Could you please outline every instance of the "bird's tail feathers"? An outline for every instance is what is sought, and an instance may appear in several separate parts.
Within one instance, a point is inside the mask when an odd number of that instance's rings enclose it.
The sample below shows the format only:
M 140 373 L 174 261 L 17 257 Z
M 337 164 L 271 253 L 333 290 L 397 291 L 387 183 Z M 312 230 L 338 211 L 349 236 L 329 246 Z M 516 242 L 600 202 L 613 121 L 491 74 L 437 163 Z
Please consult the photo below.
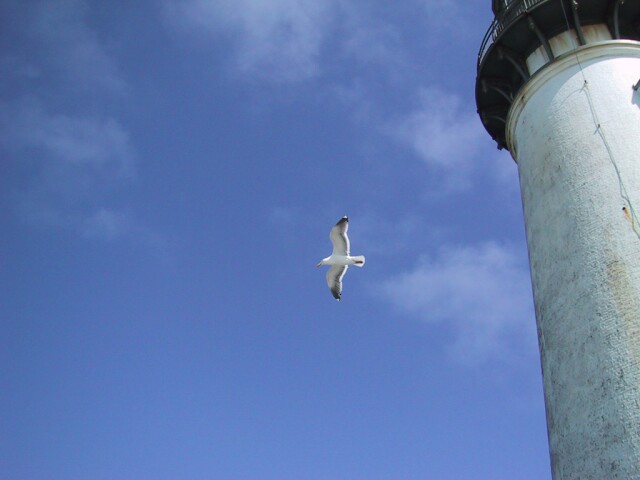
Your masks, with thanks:
M 361 255 L 359 256 L 355 256 L 351 257 L 354 262 L 354 265 L 359 267 L 363 267 L 365 263 L 365 257 Z

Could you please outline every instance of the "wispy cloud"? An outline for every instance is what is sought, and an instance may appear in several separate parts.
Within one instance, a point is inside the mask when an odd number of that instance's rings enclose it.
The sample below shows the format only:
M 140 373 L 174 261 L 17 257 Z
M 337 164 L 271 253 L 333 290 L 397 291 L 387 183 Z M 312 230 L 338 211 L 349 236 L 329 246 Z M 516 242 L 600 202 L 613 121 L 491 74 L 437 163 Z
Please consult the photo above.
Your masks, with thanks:
M 62 113 L 51 113 L 36 99 L 18 100 L 3 106 L 3 114 L 0 118 L 0 146 L 6 153 L 8 158 L 30 175 L 27 187 L 17 196 L 32 206 L 24 211 L 34 211 L 36 205 L 42 205 L 48 213 L 43 218 L 63 218 L 76 209 L 98 201 L 103 193 L 115 184 L 120 184 L 133 176 L 134 154 L 128 135 L 124 129 L 114 118 L 94 116 L 73 116 Z M 62 224 L 66 222 L 54 221 L 51 225 Z M 59 215 L 53 215 L 55 209 L 60 209 Z
M 485 141 L 485 135 L 475 112 L 463 109 L 460 97 L 437 88 L 430 87 L 421 89 L 418 98 L 418 108 L 393 120 L 385 126 L 385 130 L 393 137 L 413 150 L 417 156 L 430 166 L 448 174 L 449 178 L 457 182 L 465 182 L 473 164 L 474 158 Z
M 403 44 L 403 38 L 402 25 L 395 23 L 389 18 L 373 10 L 374 6 L 370 2 L 354 0 L 343 0 L 335 4 L 340 7 L 335 17 L 339 17 L 340 29 L 339 33 L 340 37 L 339 48 L 341 54 L 352 63 L 356 63 L 360 65 L 369 65 L 382 68 L 385 74 L 404 74 L 409 63 Z
M 91 11 L 87 0 L 59 0 L 55 2 L 39 1 L 25 2 L 18 0 L 7 0 L 5 3 L 13 21 L 4 34 L 14 47 L 11 51 L 3 51 L 1 64 L 6 74 L 22 79 L 41 80 L 39 87 L 55 88 L 57 93 L 81 95 L 120 92 L 126 88 L 126 81 L 114 58 L 110 53 L 104 40 L 100 39 L 96 31 L 89 26 L 88 19 Z M 41 88 L 40 93 L 44 95 L 51 92 L 46 92 Z
M 114 60 L 87 22 L 89 5 L 81 0 L 62 0 L 58 2 L 13 2 L 16 26 L 6 33 L 16 46 L 13 51 L 0 53 L 0 65 L 6 84 L 0 103 L 0 151 L 25 181 L 9 187 L 16 211 L 31 226 L 62 228 L 77 232 L 81 237 L 108 240 L 134 236 L 153 237 L 151 233 L 136 223 L 134 215 L 109 206 L 112 192 L 135 178 L 135 149 L 126 126 L 107 111 L 115 93 L 119 95 L 126 90 L 126 83 Z
M 88 9 L 82 0 L 64 0 L 60 2 L 43 2 L 36 15 L 36 20 L 34 24 L 35 34 L 39 36 L 48 51 L 46 62 L 72 80 L 74 88 L 80 88 L 90 91 L 111 92 L 122 92 L 126 87 L 126 83 L 115 61 L 108 53 L 93 31 L 88 27 L 85 18 Z
M 454 336 L 448 351 L 457 362 L 470 365 L 489 360 L 511 361 L 523 351 L 533 353 L 535 349 L 535 325 L 529 276 L 525 261 L 513 247 L 490 242 L 473 246 L 450 247 L 443 249 L 436 256 L 423 256 L 413 270 L 399 274 L 382 283 L 378 292 L 400 311 L 429 323 L 447 325 Z
M 94 171 L 108 169 L 111 173 L 123 176 L 131 175 L 133 167 L 133 153 L 128 134 L 119 122 L 112 117 L 84 116 L 48 112 L 38 100 L 31 98 L 13 102 L 5 107 L 5 115 L 2 120 L 3 132 L 0 136 L 0 141 L 17 156 L 27 160 L 37 158 L 51 162 L 57 162 L 69 168 L 87 169 Z
M 295 207 L 274 206 L 268 211 L 267 216 L 270 223 L 279 227 L 286 228 L 293 228 L 298 221 L 300 215 Z
M 107 240 L 112 240 L 122 236 L 130 232 L 132 228 L 132 219 L 127 215 L 123 213 L 101 208 L 92 215 L 84 220 L 82 227 L 82 232 L 84 236 L 91 238 L 99 238 Z
M 418 237 L 423 241 L 430 239 L 438 238 L 440 231 L 432 226 L 427 226 L 424 218 L 414 213 L 407 212 L 392 217 L 384 216 L 374 211 L 368 211 L 357 219 L 358 240 L 361 248 L 371 254 L 382 256 L 389 255 L 396 255 L 401 252 L 414 248 L 414 243 Z
M 139 244 L 152 249 L 161 254 L 166 260 L 167 246 L 166 238 L 142 224 L 130 210 L 121 211 L 103 207 L 97 209 L 91 214 L 79 219 L 74 226 L 79 233 L 86 238 L 109 242 L 123 238 L 127 238 Z
M 308 78 L 316 74 L 320 68 L 319 61 L 321 47 L 329 25 L 335 2 L 331 0 L 320 2 L 313 0 L 189 0 L 181 2 L 166 1 L 166 10 L 175 21 L 185 22 L 190 27 L 199 27 L 200 31 L 213 35 L 226 35 L 234 46 L 236 53 L 235 62 L 240 71 L 259 78 L 278 81 L 292 81 Z
M 213 38 L 223 38 L 231 45 L 232 57 L 236 70 L 247 78 L 276 83 L 289 83 L 311 79 L 330 72 L 334 83 L 344 68 L 333 69 L 339 64 L 348 69 L 374 65 L 381 68 L 388 74 L 397 72 L 406 60 L 400 46 L 401 34 L 398 27 L 372 14 L 370 4 L 360 0 L 164 0 L 165 10 L 169 23 L 193 34 L 203 34 L 208 42 Z
M 444 34 L 449 42 L 456 38 L 465 37 L 469 36 L 470 28 L 477 16 L 478 12 L 485 12 L 484 8 L 488 8 L 487 3 L 483 0 L 419 0 L 419 3 L 423 4 L 426 24 L 425 35 L 432 41 L 436 40 L 441 42 Z
M 406 12 L 386 16 L 361 0 L 220 0 L 165 0 L 165 13 L 171 24 L 192 35 L 203 35 L 207 41 L 225 39 L 231 46 L 232 58 L 237 70 L 247 78 L 270 82 L 291 82 L 311 79 L 326 74 L 326 87 L 332 94 L 332 99 L 347 103 L 356 121 L 408 148 L 444 179 L 442 188 L 451 191 L 468 187 L 480 147 L 490 145 L 470 99 L 432 85 L 421 87 L 416 75 L 425 59 L 411 59 L 408 44 L 416 42 L 399 25 Z M 425 36 L 435 36 L 440 43 L 444 31 L 450 34 L 451 26 L 462 18 L 469 20 L 472 7 L 451 1 L 437 2 L 416 0 L 412 8 L 426 19 Z M 394 91 L 416 92 L 413 110 L 395 111 L 374 93 L 382 84 L 391 85 Z M 379 81 L 373 85 L 370 79 L 373 72 Z

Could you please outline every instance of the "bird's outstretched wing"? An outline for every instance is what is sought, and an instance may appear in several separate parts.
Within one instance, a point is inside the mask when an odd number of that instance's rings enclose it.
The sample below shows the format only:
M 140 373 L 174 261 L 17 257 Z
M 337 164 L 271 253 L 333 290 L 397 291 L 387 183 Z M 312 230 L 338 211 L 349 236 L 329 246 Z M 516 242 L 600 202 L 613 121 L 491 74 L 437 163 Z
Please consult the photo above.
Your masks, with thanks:
M 336 300 L 340 301 L 342 292 L 342 280 L 346 273 L 348 266 L 344 265 L 333 265 L 328 271 L 326 275 L 327 283 L 330 290 Z
M 348 216 L 343 216 L 332 229 L 330 233 L 330 239 L 333 245 L 333 255 L 340 255 L 342 256 L 350 254 L 350 242 L 347 234 L 348 228 Z

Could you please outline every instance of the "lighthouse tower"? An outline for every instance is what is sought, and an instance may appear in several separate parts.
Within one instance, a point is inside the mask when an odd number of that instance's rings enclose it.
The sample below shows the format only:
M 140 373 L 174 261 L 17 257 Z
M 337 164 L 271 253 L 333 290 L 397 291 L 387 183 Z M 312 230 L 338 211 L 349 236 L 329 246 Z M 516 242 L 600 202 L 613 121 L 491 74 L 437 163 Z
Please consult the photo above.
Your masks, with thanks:
M 507 148 L 518 166 L 531 270 L 542 369 L 553 479 L 640 479 L 640 91 L 640 0 L 492 0 L 494 18 L 479 52 L 476 91 L 477 110 L 484 126 L 499 148 Z

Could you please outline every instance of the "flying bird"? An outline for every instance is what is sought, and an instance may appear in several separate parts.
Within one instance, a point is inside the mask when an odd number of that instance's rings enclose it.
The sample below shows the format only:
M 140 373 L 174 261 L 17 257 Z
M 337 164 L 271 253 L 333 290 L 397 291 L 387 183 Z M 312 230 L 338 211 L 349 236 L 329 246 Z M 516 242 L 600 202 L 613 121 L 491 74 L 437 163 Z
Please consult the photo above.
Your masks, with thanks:
M 329 265 L 331 266 L 327 273 L 326 278 L 328 286 L 333 296 L 336 300 L 340 301 L 342 293 L 342 281 L 350 264 L 360 267 L 364 266 L 365 260 L 365 256 L 350 256 L 350 242 L 347 235 L 348 227 L 348 218 L 345 214 L 336 224 L 332 229 L 329 236 L 333 246 L 333 251 L 331 255 L 321 260 L 316 266 Z

